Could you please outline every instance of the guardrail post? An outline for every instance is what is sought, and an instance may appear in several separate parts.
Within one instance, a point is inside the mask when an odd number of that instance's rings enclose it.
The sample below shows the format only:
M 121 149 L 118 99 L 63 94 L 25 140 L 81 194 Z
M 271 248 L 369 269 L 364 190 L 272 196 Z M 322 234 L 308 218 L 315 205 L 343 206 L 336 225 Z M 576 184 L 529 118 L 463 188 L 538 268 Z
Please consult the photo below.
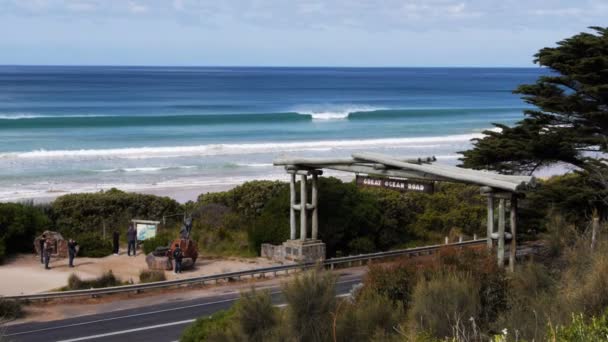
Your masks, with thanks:
M 446 245 L 449 244 L 449 238 L 447 235 L 445 238 L 445 243 Z
M 463 242 L 463 236 L 461 236 L 463 235 L 459 236 L 458 242 L 461 243 Z

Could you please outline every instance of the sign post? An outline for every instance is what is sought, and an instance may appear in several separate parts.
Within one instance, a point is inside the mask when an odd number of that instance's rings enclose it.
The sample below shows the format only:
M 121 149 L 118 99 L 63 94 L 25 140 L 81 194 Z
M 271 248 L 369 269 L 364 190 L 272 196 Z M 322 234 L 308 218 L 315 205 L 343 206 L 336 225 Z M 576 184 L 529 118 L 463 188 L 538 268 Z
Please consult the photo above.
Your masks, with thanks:
M 160 221 L 139 220 L 133 219 L 132 222 L 135 226 L 137 233 L 137 241 L 143 241 L 155 237 L 157 232 L 157 228 L 160 222 Z
M 363 187 L 377 187 L 395 190 L 405 192 L 415 192 L 434 193 L 434 182 L 428 182 L 415 180 L 411 180 L 387 178 L 378 178 L 356 175 L 356 185 Z

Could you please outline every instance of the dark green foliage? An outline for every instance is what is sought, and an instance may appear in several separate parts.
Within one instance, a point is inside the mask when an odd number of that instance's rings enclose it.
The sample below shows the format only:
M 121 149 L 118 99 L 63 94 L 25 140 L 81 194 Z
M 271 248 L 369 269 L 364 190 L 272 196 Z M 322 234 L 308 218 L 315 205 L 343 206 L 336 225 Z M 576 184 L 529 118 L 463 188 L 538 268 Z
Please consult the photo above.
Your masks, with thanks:
M 142 270 L 139 275 L 140 283 L 145 283 L 162 281 L 166 280 L 165 272 L 160 270 Z
M 104 225 L 108 233 L 117 229 L 124 233 L 131 219 L 135 218 L 162 221 L 163 215 L 172 215 L 182 212 L 180 205 L 175 200 L 165 197 L 124 192 L 116 189 L 98 193 L 65 195 L 57 198 L 52 204 L 52 217 L 60 232 L 65 236 L 72 236 L 77 237 L 83 233 L 94 233 L 101 235 Z M 171 217 L 167 219 L 167 226 L 175 225 L 180 218 Z
M 445 183 L 436 185 L 437 190 L 433 195 L 418 193 L 411 194 L 410 203 L 414 206 L 420 206 L 418 213 L 411 225 L 411 228 L 416 236 L 430 240 L 438 240 L 445 236 L 449 235 L 451 231 L 470 236 L 476 233 L 480 235 L 485 232 L 486 208 L 485 200 L 481 197 L 478 186 L 470 186 L 459 184 L 453 184 Z
M 455 184 L 438 185 L 436 194 L 402 193 L 385 189 L 360 189 L 353 183 L 345 183 L 335 178 L 320 178 L 319 190 L 319 237 L 326 245 L 328 256 L 366 253 L 403 246 L 414 240 L 438 241 L 453 229 L 465 234 L 484 233 L 485 203 L 480 196 L 478 187 Z M 279 186 L 274 183 L 274 196 L 268 198 L 256 216 L 249 218 L 229 209 L 223 204 L 214 206 L 222 214 L 202 215 L 200 217 L 213 217 L 204 224 L 196 217 L 195 226 L 200 237 L 214 237 L 208 231 L 221 231 L 220 227 L 235 227 L 229 230 L 247 229 L 250 250 L 257 254 L 262 243 L 279 244 L 289 238 L 289 190 L 287 186 Z M 221 200 L 239 198 L 234 195 L 229 196 L 225 194 L 216 196 L 202 196 L 205 202 L 217 199 Z M 246 187 L 251 191 L 256 192 L 256 183 Z M 240 203 L 229 202 L 232 207 L 243 207 Z M 262 183 L 260 192 L 267 188 L 267 183 Z M 207 208 L 214 204 L 206 204 L 201 208 Z
M 208 317 L 201 317 L 185 329 L 180 339 L 181 342 L 191 342 L 212 341 L 216 342 L 223 341 L 233 341 L 226 334 L 231 330 L 234 323 L 233 319 L 236 313 L 234 305 L 230 310 L 225 310 L 219 311 Z
M 22 252 L 31 252 L 34 248 L 33 244 L 36 234 L 50 228 L 51 222 L 40 209 L 31 205 L 11 203 L 0 203 L 0 264 L 7 255 Z
M 80 247 L 78 255 L 82 257 L 91 257 L 95 258 L 100 257 L 104 257 L 112 254 L 112 242 L 109 240 L 103 240 L 100 236 L 89 233 L 80 236 L 78 240 L 79 246 Z
M 608 152 L 608 128 L 608 72 L 608 29 L 594 27 L 595 34 L 581 33 L 557 43 L 557 47 L 541 49 L 535 56 L 535 62 L 553 71 L 553 75 L 540 77 L 535 84 L 522 85 L 516 91 L 528 103 L 534 105 L 538 109 L 525 111 L 526 118 L 513 127 L 495 125 L 503 130 L 499 132 L 486 131 L 487 137 L 475 141 L 473 149 L 462 153 L 464 167 L 498 170 L 507 173 L 532 172 L 540 166 L 561 162 L 580 167 L 589 171 L 602 166 L 588 162 L 585 151 Z
M 604 189 L 596 184 L 591 179 L 580 174 L 568 174 L 566 175 L 553 177 L 544 182 L 536 189 L 528 192 L 526 198 L 526 204 L 522 211 L 522 219 L 530 222 L 525 224 L 533 227 L 544 228 L 543 224 L 547 222 L 546 218 L 547 214 L 554 212 L 559 213 L 560 217 L 580 228 L 584 229 L 588 223 L 589 219 L 593 215 L 593 211 L 597 210 L 600 217 L 606 217 L 608 214 L 604 199 L 608 197 L 608 190 Z
M 197 202 L 201 205 L 206 204 L 221 204 L 247 217 L 255 217 L 261 213 L 266 203 L 289 186 L 285 183 L 277 181 L 251 181 L 238 186 L 231 190 L 225 192 L 211 193 L 200 195 Z
M 256 254 L 259 252 L 261 243 L 280 244 L 289 238 L 289 189 L 284 187 L 281 190 L 268 200 L 259 216 L 251 220 L 248 225 L 248 234 L 250 246 Z
M 79 278 L 76 274 L 71 274 L 68 280 L 68 285 L 62 289 L 68 291 L 71 290 L 77 290 L 95 288 L 102 288 L 123 285 L 114 275 L 111 270 L 102 275 L 95 279 L 89 280 L 83 280 Z
M 21 303 L 19 301 L 3 299 L 4 298 L 0 297 L 0 324 L 4 321 L 22 317 L 23 315 L 23 311 Z M 1 332 L 0 333 L 0 337 L 2 337 Z
M 154 251 L 158 247 L 169 247 L 170 244 L 173 238 L 172 234 L 166 233 L 158 233 L 155 237 L 148 239 L 143 242 L 143 250 L 146 255 Z

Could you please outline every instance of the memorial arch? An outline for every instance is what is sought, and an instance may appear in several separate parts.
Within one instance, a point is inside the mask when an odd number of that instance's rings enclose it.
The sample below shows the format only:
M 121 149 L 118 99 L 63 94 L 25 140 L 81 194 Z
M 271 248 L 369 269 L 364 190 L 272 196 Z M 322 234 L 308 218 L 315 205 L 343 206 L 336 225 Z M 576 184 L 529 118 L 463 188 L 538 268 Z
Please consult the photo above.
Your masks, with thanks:
M 319 186 L 318 177 L 323 174 L 323 169 L 327 169 L 416 182 L 452 182 L 479 185 L 482 194 L 487 197 L 487 247 L 493 249 L 493 238 L 497 239 L 497 263 L 504 268 L 505 256 L 505 248 L 506 206 L 510 205 L 510 234 L 511 240 L 509 258 L 509 269 L 514 269 L 516 253 L 517 219 L 517 200 L 522 197 L 524 191 L 537 185 L 534 177 L 526 176 L 503 175 L 490 172 L 467 169 L 436 163 L 435 159 L 403 159 L 376 153 L 368 153 L 360 152 L 346 158 L 310 158 L 288 157 L 274 159 L 274 166 L 283 166 L 290 177 L 290 239 L 281 246 L 263 246 L 262 255 L 301 261 L 313 261 L 325 258 L 325 248 L 323 242 L 318 240 L 318 200 Z M 307 182 L 310 176 L 312 189 L 310 202 L 308 198 Z M 296 181 L 298 177 L 300 181 L 300 194 L 299 203 L 297 202 Z M 497 226 L 494 219 L 495 200 L 498 200 L 498 215 Z M 307 233 L 309 212 L 311 223 L 311 237 Z M 299 212 L 299 237 L 297 226 L 296 212 Z

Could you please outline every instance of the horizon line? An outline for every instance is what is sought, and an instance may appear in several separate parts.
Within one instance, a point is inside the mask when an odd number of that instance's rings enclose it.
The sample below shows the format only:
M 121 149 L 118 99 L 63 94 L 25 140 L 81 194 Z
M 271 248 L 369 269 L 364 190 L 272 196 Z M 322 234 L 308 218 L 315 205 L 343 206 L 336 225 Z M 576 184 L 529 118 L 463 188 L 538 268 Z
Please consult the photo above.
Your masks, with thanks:
M 317 66 L 313 65 L 198 65 L 144 64 L 140 65 L 134 64 L 0 64 L 0 67 L 143 67 L 158 68 L 162 67 L 183 68 L 304 68 L 317 68 L 321 68 L 368 69 L 399 69 L 414 68 L 445 69 L 449 68 L 456 69 L 481 69 L 485 68 L 516 69 L 522 69 L 543 68 L 543 66 L 534 65 L 530 66 L 350 66 L 328 65 L 321 65 Z

